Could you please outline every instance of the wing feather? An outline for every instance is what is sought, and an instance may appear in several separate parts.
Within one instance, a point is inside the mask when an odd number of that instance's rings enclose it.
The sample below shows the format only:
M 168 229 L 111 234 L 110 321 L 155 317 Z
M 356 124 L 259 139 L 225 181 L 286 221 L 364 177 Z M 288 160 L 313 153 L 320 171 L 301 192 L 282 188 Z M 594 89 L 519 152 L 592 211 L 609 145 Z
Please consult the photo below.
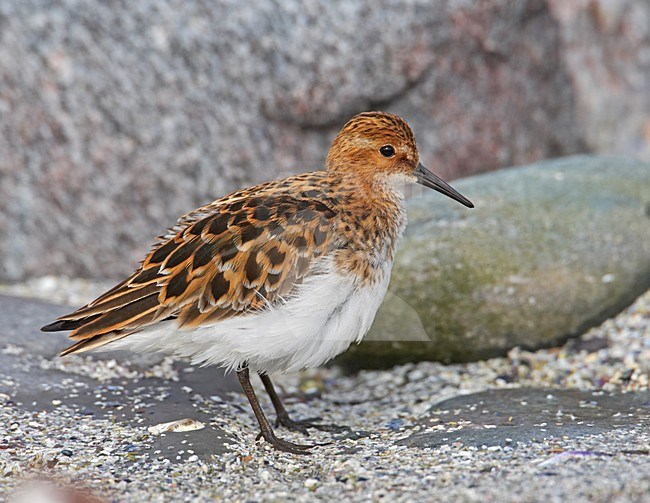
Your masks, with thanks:
M 329 200 L 325 193 L 319 192 L 316 197 L 305 198 L 295 197 L 287 192 L 267 190 L 273 184 L 264 184 L 246 197 L 241 192 L 214 202 L 180 219 L 178 224 L 168 232 L 146 257 L 139 268 L 130 277 L 87 305 L 43 328 L 50 331 L 72 329 L 70 338 L 79 342 L 66 350 L 66 354 L 95 348 L 124 337 L 144 327 L 165 319 L 176 318 L 180 328 L 190 328 L 263 309 L 285 300 L 312 270 L 316 260 L 335 245 L 334 233 L 336 212 L 322 200 Z

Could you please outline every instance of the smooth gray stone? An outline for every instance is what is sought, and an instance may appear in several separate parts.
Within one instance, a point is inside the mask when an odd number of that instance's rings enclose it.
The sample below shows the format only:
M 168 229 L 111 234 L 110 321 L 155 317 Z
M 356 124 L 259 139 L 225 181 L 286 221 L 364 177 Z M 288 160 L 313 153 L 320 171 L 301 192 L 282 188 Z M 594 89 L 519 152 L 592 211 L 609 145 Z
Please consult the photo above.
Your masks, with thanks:
M 650 392 L 612 393 L 554 389 L 523 389 L 493 390 L 449 399 L 432 406 L 427 415 L 417 422 L 423 429 L 432 426 L 442 426 L 446 429 L 413 434 L 397 443 L 414 447 L 438 447 L 457 443 L 478 448 L 496 446 L 513 448 L 531 443 L 567 437 L 575 440 L 583 436 L 594 435 L 616 429 L 627 430 L 650 427 Z
M 41 357 L 49 360 L 59 358 L 58 353 L 69 345 L 64 333 L 43 333 L 38 329 L 58 316 L 71 311 L 69 307 L 52 305 L 40 301 L 0 295 L 0 390 L 11 397 L 11 406 L 30 411 L 44 410 L 57 414 L 52 400 L 61 400 L 62 404 L 80 415 L 90 415 L 98 419 L 110 418 L 117 422 L 143 428 L 158 424 L 189 417 L 202 422 L 207 426 L 199 431 L 167 433 L 136 446 L 134 453 L 147 452 L 153 456 L 163 456 L 176 463 L 179 450 L 193 450 L 195 455 L 205 459 L 224 452 L 226 443 L 236 442 L 212 422 L 218 411 L 209 397 L 217 396 L 226 401 L 230 391 L 240 391 L 240 387 L 232 375 L 225 376 L 221 369 L 195 367 L 191 373 L 183 370 L 189 366 L 179 362 L 175 364 L 181 376 L 180 382 L 156 378 L 131 379 L 121 378 L 100 382 L 90 377 L 42 367 L 39 363 Z M 92 354 L 93 360 L 112 359 L 128 362 L 129 369 L 144 370 L 160 362 L 160 355 L 139 355 L 134 353 L 113 351 Z M 137 402 L 154 403 L 151 407 L 135 408 Z M 207 402 L 199 403 L 193 399 L 196 394 L 202 395 Z M 186 452 L 181 458 L 185 459 L 190 455 Z M 184 387 L 193 388 L 189 394 Z M 152 454 L 157 450 L 161 450 L 161 454 Z M 163 401 L 155 398 L 164 395 Z M 247 410 L 240 413 L 253 414 Z
M 605 157 L 576 156 L 493 172 L 457 181 L 454 186 L 477 205 L 470 210 L 434 192 L 421 192 L 409 201 L 409 225 L 397 253 L 388 295 L 370 331 L 360 346 L 354 346 L 337 361 L 349 368 L 375 367 L 420 360 L 469 361 L 505 354 L 513 346 L 534 349 L 559 344 L 616 314 L 650 287 L 650 164 L 638 161 Z

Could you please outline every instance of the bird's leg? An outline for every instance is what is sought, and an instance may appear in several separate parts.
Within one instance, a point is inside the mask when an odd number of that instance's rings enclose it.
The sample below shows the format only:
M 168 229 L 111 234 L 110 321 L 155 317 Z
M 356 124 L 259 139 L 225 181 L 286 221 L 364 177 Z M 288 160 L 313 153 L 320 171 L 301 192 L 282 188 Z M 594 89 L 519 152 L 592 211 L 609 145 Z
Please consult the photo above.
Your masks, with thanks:
M 320 420 L 320 418 L 314 418 L 303 420 L 295 420 L 291 419 L 288 413 L 278 395 L 270 378 L 267 374 L 260 373 L 259 375 L 270 398 L 275 409 L 277 416 L 275 426 L 281 425 L 293 431 L 299 431 L 309 436 L 308 428 L 314 428 L 322 431 L 333 432 L 341 432 L 350 429 L 345 426 L 339 426 L 331 424 L 323 424 L 311 422 Z
M 277 437 L 274 432 L 260 405 L 250 381 L 249 372 L 248 368 L 244 368 L 237 371 L 237 375 L 241 385 L 245 392 L 261 429 L 260 435 L 276 449 L 282 451 L 297 454 L 307 454 L 307 450 L 314 446 L 306 445 L 296 444 Z

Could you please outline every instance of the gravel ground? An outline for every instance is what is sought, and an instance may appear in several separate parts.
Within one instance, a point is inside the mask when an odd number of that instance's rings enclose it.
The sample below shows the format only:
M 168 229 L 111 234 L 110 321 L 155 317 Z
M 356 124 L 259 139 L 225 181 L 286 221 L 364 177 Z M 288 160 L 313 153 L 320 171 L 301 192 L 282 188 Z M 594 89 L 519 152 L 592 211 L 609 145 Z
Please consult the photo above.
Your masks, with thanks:
M 210 459 L 199 458 L 189 447 L 174 460 L 156 451 L 145 453 L 135 447 L 155 441 L 146 427 L 124 421 L 86 416 L 60 402 L 37 411 L 25 411 L 12 402 L 10 378 L 0 382 L 0 500 L 35 501 L 40 490 L 46 497 L 41 501 L 53 501 L 52 484 L 96 501 L 285 501 L 338 500 L 451 501 L 650 501 L 650 421 L 632 421 L 628 426 L 576 437 L 544 438 L 517 445 L 475 446 L 452 440 L 436 447 L 411 447 L 399 442 L 414 434 L 441 429 L 462 431 L 464 424 L 424 425 L 422 421 L 441 400 L 491 389 L 542 388 L 592 390 L 643 394 L 648 392 L 650 371 L 650 291 L 624 312 L 562 347 L 532 352 L 514 349 L 506 357 L 459 365 L 423 363 L 400 366 L 387 371 L 367 371 L 348 377 L 333 367 L 277 377 L 292 412 L 299 417 L 321 416 L 329 422 L 349 425 L 354 434 L 334 435 L 335 443 L 313 449 L 311 456 L 297 456 L 276 452 L 262 442 L 255 443 L 257 428 L 243 393 L 226 393 L 225 398 L 193 396 L 193 401 L 230 440 L 228 450 Z M 145 371 L 127 363 L 76 356 L 65 360 L 35 359 L 18 346 L 5 343 L 2 354 L 25 360 L 25 364 L 69 373 L 69 387 L 74 391 L 75 379 L 90 375 L 109 387 L 126 379 L 143 379 L 147 373 L 183 383 L 184 375 L 166 358 Z M 0 288 L 1 293 L 28 295 L 73 305 L 81 304 L 109 285 L 45 277 L 23 285 Z M 330 434 L 315 432 L 306 440 L 324 442 L 334 439 Z M 297 442 L 306 442 L 301 434 L 282 431 L 283 436 Z M 182 418 L 193 411 L 181 411 Z

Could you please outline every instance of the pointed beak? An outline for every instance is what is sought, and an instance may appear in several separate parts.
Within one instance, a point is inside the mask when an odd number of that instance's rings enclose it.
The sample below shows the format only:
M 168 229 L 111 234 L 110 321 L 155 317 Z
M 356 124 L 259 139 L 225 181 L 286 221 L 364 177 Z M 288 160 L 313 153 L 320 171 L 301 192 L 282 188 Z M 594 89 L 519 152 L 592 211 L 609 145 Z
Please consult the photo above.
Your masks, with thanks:
M 424 186 L 435 190 L 459 202 L 467 207 L 472 208 L 474 207 L 473 203 L 463 196 L 443 180 L 420 164 L 419 164 L 414 173 L 418 183 Z

